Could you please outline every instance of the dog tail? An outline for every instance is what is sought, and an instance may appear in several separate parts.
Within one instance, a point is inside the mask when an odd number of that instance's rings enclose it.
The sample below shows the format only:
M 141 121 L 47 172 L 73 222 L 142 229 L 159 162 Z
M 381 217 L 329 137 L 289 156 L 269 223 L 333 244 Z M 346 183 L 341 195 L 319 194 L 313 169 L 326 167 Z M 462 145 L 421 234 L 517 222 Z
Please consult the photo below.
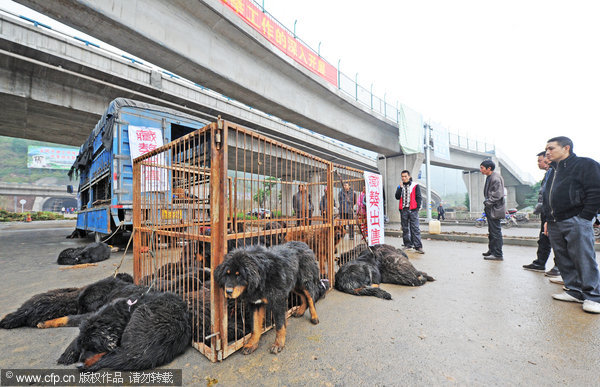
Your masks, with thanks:
M 364 288 L 354 289 L 352 294 L 358 295 L 361 296 L 373 296 L 384 299 L 388 300 L 392 300 L 391 294 L 384 290 L 380 288 L 374 287 L 362 287 Z
M 28 317 L 26 313 L 18 309 L 17 311 L 6 315 L 0 322 L 0 328 L 7 329 L 11 329 L 19 327 L 26 326 L 27 324 Z

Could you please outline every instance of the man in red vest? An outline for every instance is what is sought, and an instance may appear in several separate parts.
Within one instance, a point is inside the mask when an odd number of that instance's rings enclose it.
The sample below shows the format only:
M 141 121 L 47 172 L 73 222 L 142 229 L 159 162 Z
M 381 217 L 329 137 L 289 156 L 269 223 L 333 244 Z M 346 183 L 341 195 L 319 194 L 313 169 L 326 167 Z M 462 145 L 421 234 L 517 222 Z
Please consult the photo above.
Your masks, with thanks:
M 419 220 L 419 209 L 421 208 L 422 198 L 419 185 L 413 181 L 408 170 L 401 171 L 402 184 L 398 186 L 394 197 L 399 201 L 399 210 L 401 214 L 401 222 L 403 235 L 404 249 L 414 248 L 417 253 L 424 254 L 420 235 Z

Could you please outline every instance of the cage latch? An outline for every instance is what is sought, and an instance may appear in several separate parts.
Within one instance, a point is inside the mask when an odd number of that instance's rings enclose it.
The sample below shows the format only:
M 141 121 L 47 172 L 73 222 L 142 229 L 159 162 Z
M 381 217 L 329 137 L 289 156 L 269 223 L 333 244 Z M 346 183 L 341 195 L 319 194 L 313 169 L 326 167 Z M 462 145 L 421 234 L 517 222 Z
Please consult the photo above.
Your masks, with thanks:
M 221 135 L 221 130 L 217 130 L 215 133 L 215 144 L 217 149 L 221 149 L 221 144 L 222 140 Z

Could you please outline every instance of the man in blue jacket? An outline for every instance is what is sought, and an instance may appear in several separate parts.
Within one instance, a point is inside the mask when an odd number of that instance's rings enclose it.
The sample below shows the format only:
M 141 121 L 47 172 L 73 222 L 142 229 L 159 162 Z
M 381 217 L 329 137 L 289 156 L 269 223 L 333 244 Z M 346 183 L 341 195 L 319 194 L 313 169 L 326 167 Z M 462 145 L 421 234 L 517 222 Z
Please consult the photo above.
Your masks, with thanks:
M 419 212 L 422 202 L 422 197 L 419 185 L 413 181 L 408 170 L 401 171 L 402 184 L 398 186 L 394 197 L 399 201 L 399 210 L 401 214 L 401 221 L 403 236 L 403 241 L 405 249 L 414 248 L 417 253 L 424 254 L 420 235 L 419 220 Z
M 583 310 L 590 313 L 600 313 L 600 276 L 594 246 L 593 222 L 600 205 L 600 164 L 592 159 L 576 156 L 573 152 L 573 142 L 567 137 L 562 136 L 549 139 L 546 146 L 546 153 L 552 167 L 543 194 L 543 204 L 546 217 L 546 231 L 555 254 L 555 262 L 558 266 L 567 290 L 563 293 L 552 295 L 555 300 L 583 303 Z

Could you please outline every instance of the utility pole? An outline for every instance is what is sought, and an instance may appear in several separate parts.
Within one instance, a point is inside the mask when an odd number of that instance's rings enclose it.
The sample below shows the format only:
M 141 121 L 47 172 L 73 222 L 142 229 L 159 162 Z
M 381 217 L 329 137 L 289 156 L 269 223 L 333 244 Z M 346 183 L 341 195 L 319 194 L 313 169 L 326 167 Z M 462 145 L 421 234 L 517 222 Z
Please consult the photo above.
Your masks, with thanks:
M 430 125 L 427 123 L 424 124 L 425 136 L 425 142 L 424 146 L 425 156 L 426 164 L 425 162 L 426 170 L 426 177 L 427 201 L 426 206 L 427 212 L 426 219 L 428 222 L 432 220 L 431 212 L 431 188 L 430 165 L 430 150 L 431 146 L 430 144 L 431 132 L 430 134 L 431 129 Z

